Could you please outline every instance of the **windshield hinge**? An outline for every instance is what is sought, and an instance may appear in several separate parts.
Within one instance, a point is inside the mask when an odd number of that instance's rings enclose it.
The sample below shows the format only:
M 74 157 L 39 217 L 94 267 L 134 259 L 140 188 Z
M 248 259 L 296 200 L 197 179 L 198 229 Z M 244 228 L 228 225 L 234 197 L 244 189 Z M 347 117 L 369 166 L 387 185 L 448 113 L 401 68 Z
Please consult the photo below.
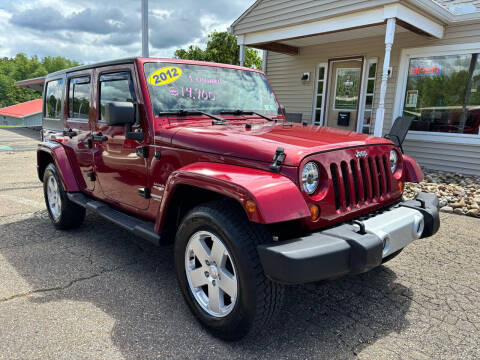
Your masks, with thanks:
M 285 152 L 283 147 L 278 147 L 273 158 L 273 162 L 270 166 L 270 169 L 273 171 L 278 172 L 280 169 L 280 167 L 286 156 Z

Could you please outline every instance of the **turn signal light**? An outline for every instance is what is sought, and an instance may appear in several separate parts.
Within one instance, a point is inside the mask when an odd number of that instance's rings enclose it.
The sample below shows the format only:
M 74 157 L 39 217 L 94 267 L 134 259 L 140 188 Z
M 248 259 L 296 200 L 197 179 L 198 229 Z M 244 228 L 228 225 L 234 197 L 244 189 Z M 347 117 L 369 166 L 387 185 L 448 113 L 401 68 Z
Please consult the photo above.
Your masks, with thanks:
M 401 194 L 403 191 L 404 183 L 402 181 L 398 181 L 398 189 Z
M 311 220 L 314 221 L 318 220 L 318 219 L 320 215 L 320 209 L 317 205 L 313 204 L 312 203 L 309 207 L 311 215 Z
M 256 206 L 255 202 L 251 201 L 252 200 L 247 200 L 245 204 L 245 207 L 248 213 L 252 214 L 253 213 L 256 211 Z

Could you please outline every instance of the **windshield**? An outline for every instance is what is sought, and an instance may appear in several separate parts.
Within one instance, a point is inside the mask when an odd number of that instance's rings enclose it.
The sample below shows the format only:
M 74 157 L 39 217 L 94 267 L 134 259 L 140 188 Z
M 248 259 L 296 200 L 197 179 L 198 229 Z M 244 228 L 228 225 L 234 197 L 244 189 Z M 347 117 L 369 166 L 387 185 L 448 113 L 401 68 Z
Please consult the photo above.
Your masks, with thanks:
M 256 72 L 210 66 L 170 63 L 146 63 L 144 67 L 145 75 L 149 90 L 151 100 L 155 115 L 165 112 L 171 112 L 180 110 L 201 111 L 218 114 L 223 111 L 232 110 L 252 111 L 267 115 L 276 115 L 278 111 L 278 105 L 274 95 L 264 75 Z

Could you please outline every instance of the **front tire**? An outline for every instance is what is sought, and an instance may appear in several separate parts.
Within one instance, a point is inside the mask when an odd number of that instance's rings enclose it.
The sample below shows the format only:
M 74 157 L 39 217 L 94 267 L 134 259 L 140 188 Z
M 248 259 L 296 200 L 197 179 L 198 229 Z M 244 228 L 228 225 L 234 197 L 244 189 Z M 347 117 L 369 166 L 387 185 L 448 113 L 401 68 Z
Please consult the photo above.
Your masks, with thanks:
M 177 233 L 175 243 L 175 263 L 178 280 L 183 294 L 192 312 L 214 335 L 227 340 L 236 340 L 242 338 L 249 332 L 257 333 L 265 327 L 276 310 L 280 308 L 284 287 L 265 278 L 255 245 L 268 241 L 270 236 L 267 230 L 261 225 L 249 222 L 243 211 L 235 201 L 221 200 L 194 207 L 184 218 Z
M 69 200 L 66 192 L 59 177 L 58 172 L 55 165 L 51 163 L 46 168 L 44 173 L 43 182 L 44 194 L 47 210 L 50 218 L 54 226 L 58 229 L 66 230 L 79 227 L 83 223 L 85 216 L 85 209 Z

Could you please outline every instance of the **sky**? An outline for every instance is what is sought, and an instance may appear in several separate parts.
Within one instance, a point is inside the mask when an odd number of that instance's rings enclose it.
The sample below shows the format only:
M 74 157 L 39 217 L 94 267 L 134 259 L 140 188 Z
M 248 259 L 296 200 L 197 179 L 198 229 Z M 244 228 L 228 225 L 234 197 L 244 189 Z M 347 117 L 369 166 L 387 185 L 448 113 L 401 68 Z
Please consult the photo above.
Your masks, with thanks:
M 21 52 L 28 56 L 37 55 L 41 58 L 45 56 L 63 56 L 84 63 L 141 55 L 141 0 L 0 0 L 0 57 L 12 57 Z M 255 0 L 177 0 L 173 1 L 149 0 L 149 23 L 150 57 L 172 57 L 175 50 L 192 44 L 202 46 L 206 43 L 208 33 L 214 30 L 225 31 Z

